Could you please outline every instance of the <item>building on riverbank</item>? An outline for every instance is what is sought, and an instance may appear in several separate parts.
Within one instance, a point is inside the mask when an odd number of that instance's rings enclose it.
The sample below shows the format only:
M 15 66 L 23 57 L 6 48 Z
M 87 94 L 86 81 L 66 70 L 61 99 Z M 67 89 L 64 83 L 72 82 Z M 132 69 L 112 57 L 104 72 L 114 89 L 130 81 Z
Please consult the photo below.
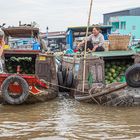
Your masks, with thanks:
M 61 51 L 63 47 L 66 43 L 66 32 L 64 31 L 57 31 L 55 32 L 41 33 L 42 38 L 46 40 L 47 44 L 47 46 L 53 50 L 59 49 L 58 50 L 60 49 Z
M 125 10 L 113 12 L 108 13 L 104 14 L 104 24 L 111 25 L 112 25 L 112 33 L 127 34 L 131 34 L 134 39 L 140 39 L 140 25 L 139 27 L 140 19 L 140 7 L 136 8 L 128 9 Z

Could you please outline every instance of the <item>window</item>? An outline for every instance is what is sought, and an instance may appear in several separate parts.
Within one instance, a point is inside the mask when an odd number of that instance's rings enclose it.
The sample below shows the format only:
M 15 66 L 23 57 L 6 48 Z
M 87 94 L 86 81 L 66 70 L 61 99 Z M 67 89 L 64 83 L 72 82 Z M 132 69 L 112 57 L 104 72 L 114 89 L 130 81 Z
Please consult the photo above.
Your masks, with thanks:
M 126 29 L 126 22 L 121 22 L 121 29 L 124 30 Z
M 114 32 L 119 29 L 119 22 L 112 22 L 112 31 Z
M 134 24 L 132 27 L 132 30 L 136 30 L 136 26 Z

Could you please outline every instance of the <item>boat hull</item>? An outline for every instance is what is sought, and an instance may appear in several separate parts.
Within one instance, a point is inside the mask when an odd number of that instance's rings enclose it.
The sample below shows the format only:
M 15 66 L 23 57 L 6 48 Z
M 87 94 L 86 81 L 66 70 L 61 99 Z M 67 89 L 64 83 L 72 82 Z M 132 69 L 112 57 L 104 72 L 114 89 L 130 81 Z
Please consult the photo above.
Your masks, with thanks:
M 34 94 L 30 93 L 27 99 L 23 104 L 33 104 L 43 102 L 49 101 L 56 98 L 58 95 L 58 90 L 54 89 L 46 89 L 48 90 L 44 90 L 39 94 Z M 0 93 L 0 104 L 7 104 L 4 100 L 2 96 L 2 93 Z
M 140 104 L 140 88 L 132 88 L 127 86 L 123 89 L 122 89 L 112 92 L 111 93 L 96 97 L 91 96 L 95 94 L 89 95 L 91 94 L 80 94 L 75 95 L 75 99 L 80 102 L 84 102 L 89 103 L 97 104 L 97 103 L 101 105 L 108 106 L 139 106 Z

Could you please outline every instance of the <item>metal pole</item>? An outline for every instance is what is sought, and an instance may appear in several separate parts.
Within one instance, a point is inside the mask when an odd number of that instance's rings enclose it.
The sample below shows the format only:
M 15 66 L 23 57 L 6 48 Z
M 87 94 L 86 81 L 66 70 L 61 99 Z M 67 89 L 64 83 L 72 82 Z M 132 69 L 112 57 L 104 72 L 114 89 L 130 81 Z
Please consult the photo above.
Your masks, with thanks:
M 83 76 L 83 86 L 82 90 L 84 93 L 85 81 L 85 75 L 86 61 L 86 55 L 87 41 L 88 35 L 90 23 L 91 15 L 92 10 L 93 0 L 90 0 L 90 6 L 89 13 L 87 26 L 86 35 L 85 45 L 84 50 L 84 63 Z
M 46 28 L 46 39 L 48 39 L 48 32 L 49 28 L 47 26 Z

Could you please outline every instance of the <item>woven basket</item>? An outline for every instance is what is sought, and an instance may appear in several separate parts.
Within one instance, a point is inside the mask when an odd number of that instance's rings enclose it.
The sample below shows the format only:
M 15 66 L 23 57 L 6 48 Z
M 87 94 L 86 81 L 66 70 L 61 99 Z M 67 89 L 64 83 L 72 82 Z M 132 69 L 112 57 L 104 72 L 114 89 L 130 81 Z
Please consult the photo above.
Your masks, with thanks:
M 130 36 L 128 35 L 110 35 L 109 38 L 109 51 L 122 50 L 128 50 L 128 46 L 130 41 Z

